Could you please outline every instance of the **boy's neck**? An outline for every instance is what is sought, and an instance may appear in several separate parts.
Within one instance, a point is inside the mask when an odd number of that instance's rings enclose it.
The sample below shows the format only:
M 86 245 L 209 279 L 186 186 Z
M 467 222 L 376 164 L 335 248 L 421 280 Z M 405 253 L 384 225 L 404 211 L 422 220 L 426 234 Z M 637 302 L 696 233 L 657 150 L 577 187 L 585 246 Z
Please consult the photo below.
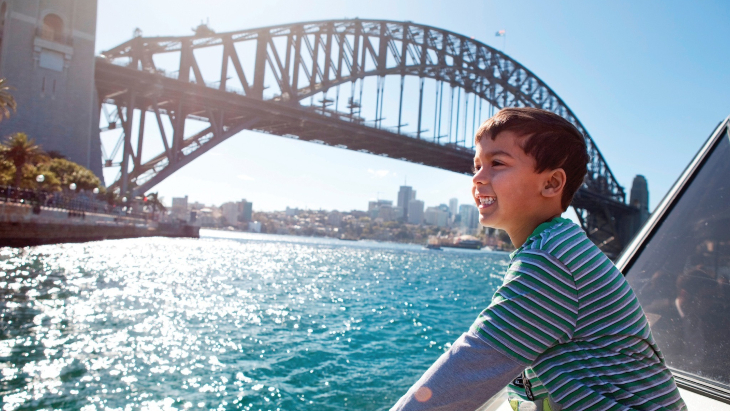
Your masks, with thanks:
M 559 213 L 552 213 L 545 215 L 539 215 L 532 218 L 525 219 L 523 223 L 520 225 L 510 229 L 507 232 L 514 246 L 517 248 L 521 247 L 538 226 L 543 223 L 548 222 L 557 217 L 560 217 L 562 213 L 558 212 Z

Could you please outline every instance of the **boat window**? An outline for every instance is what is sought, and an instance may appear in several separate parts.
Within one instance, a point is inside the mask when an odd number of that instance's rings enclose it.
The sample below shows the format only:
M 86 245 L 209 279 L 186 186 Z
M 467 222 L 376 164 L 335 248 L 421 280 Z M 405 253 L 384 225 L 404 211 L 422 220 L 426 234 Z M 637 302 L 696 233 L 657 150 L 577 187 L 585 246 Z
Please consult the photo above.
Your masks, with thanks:
M 730 139 L 726 131 L 694 178 L 661 224 L 627 273 L 627 279 L 637 294 L 651 325 L 653 334 L 670 367 L 730 387 Z

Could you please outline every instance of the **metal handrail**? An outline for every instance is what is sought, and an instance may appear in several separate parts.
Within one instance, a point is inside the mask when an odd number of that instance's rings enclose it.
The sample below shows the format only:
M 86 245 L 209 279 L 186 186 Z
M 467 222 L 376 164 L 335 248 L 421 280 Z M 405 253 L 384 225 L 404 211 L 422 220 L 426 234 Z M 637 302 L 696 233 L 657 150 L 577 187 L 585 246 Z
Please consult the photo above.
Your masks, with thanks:
M 43 190 L 36 190 L 19 188 L 8 186 L 0 186 L 0 202 L 24 204 L 37 207 L 44 207 L 53 208 L 83 213 L 88 212 L 118 216 L 123 216 L 144 219 L 148 219 L 151 215 L 144 213 L 130 213 L 128 207 L 113 204 L 97 199 L 95 194 L 91 194 L 70 192 L 50 192 Z

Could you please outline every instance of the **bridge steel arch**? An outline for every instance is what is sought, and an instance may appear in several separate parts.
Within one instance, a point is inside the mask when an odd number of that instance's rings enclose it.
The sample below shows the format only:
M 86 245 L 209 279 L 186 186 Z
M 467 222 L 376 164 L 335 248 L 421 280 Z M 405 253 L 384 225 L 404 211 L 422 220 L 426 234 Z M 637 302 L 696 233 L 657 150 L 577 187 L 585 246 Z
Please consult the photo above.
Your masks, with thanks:
M 617 255 L 636 229 L 636 210 L 625 203 L 625 194 L 596 145 L 576 116 L 557 94 L 533 73 L 510 57 L 489 46 L 462 35 L 438 28 L 407 22 L 353 19 L 297 23 L 224 33 L 215 33 L 203 27 L 192 37 L 137 37 L 101 54 L 96 63 L 96 80 L 101 102 L 115 108 L 102 131 L 118 128 L 123 130 L 111 156 L 105 156 L 106 164 L 113 166 L 117 151 L 122 150 L 119 178 L 110 188 L 141 194 L 217 144 L 245 129 L 249 129 L 398 158 L 468 174 L 473 153 L 466 136 L 460 141 L 458 135 L 443 142 L 439 131 L 429 140 L 423 132 L 423 79 L 431 79 L 464 91 L 475 96 L 473 108 L 476 112 L 477 97 L 493 107 L 538 107 L 557 113 L 574 124 L 585 136 L 591 160 L 586 179 L 573 204 L 589 236 L 609 254 Z M 416 132 L 408 133 L 401 127 L 404 77 L 417 77 L 420 83 Z M 387 128 L 381 123 L 385 76 L 401 76 L 397 127 Z M 148 114 L 157 121 L 164 146 L 163 152 L 143 162 L 142 153 L 145 118 Z M 359 80 L 361 94 L 364 78 L 377 78 L 376 116 L 367 122 L 354 92 Z M 349 83 L 352 91 L 348 104 L 349 112 L 329 109 L 328 91 Z M 218 51 L 221 71 L 213 78 L 204 78 L 199 59 L 205 49 Z M 185 119 L 199 120 L 210 126 L 185 137 Z M 178 72 L 166 72 L 156 61 L 162 56 L 172 56 Z M 322 93 L 322 107 L 305 105 L 304 100 Z M 139 129 L 134 140 L 132 127 L 135 110 L 139 113 Z M 249 54 L 243 55 L 241 45 L 248 45 Z M 173 130 L 169 139 L 165 128 Z

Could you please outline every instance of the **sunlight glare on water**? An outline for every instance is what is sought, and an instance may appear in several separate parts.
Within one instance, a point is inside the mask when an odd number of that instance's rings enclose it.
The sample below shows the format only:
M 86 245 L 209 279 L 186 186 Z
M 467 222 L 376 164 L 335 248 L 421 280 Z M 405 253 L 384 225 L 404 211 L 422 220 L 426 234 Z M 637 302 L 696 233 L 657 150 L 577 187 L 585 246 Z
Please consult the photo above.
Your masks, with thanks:
M 388 409 L 475 319 L 479 311 L 487 306 L 506 266 L 507 254 L 469 251 L 430 251 L 419 246 L 207 231 L 201 240 L 154 238 L 120 240 L 0 250 L 0 393 L 4 410 L 59 409 L 155 409 L 334 410 L 345 408 L 369 410 Z

